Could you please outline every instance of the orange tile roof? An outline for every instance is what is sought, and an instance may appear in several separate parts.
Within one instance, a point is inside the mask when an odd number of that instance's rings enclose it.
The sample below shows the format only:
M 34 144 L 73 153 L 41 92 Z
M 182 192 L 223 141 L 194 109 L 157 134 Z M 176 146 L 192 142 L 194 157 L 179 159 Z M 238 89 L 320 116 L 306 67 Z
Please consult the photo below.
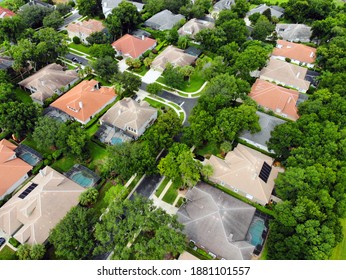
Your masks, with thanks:
M 2 7 L 0 7 L 0 18 L 11 17 L 15 16 L 16 14 L 10 10 Z
M 0 141 L 0 196 L 6 193 L 9 188 L 13 185 L 27 173 L 33 168 L 31 166 L 20 158 L 15 157 L 15 149 L 18 147 L 5 139 Z
M 94 80 L 85 80 L 73 88 L 51 104 L 50 106 L 57 108 L 78 120 L 84 123 L 92 116 L 104 107 L 110 102 L 115 99 L 116 95 L 114 89 L 106 87 L 97 88 L 99 83 L 98 81 Z
M 252 87 L 249 96 L 260 105 L 270 109 L 277 113 L 287 115 L 290 119 L 297 120 L 299 117 L 297 110 L 296 104 L 299 97 L 299 93 L 295 90 L 283 88 L 272 83 L 259 79 L 258 78 Z
M 277 40 L 277 45 L 272 54 L 272 55 L 285 57 L 307 63 L 312 63 L 315 61 L 316 57 L 316 48 L 314 48 L 300 44 L 290 42 L 283 40 Z
M 92 19 L 88 20 L 83 22 L 71 23 L 67 26 L 67 29 L 68 31 L 78 33 L 78 32 L 82 33 L 86 35 L 90 35 L 91 33 L 103 31 L 101 30 L 105 29 L 105 27 L 102 22 Z
M 129 55 L 133 58 L 137 58 L 147 50 L 156 45 L 156 40 L 149 38 L 146 37 L 142 39 L 140 39 L 134 36 L 127 34 L 122 37 L 116 41 L 112 43 L 113 48 L 125 55 Z

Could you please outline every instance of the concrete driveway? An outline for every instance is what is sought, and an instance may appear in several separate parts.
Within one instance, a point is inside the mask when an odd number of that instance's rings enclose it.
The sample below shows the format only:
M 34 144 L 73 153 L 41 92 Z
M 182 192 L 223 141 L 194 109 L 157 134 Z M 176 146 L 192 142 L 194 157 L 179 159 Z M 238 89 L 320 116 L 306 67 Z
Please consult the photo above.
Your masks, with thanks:
M 162 72 L 151 69 L 142 77 L 142 82 L 143 82 L 147 84 L 149 84 L 153 83 L 161 76 Z
M 125 58 L 123 59 L 122 60 L 118 62 L 119 71 L 122 73 L 127 69 L 130 67 L 126 64 L 126 60 Z

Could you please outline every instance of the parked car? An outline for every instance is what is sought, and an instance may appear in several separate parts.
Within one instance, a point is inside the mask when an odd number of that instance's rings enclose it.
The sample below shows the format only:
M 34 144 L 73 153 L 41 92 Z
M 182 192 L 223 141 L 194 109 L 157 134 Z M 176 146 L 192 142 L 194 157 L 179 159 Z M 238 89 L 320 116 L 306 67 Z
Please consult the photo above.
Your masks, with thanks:
M 79 60 L 75 57 L 74 56 L 71 60 L 77 63 L 81 64 L 81 61 Z
M 1 236 L 0 241 L 0 247 L 6 242 L 5 238 L 2 238 Z

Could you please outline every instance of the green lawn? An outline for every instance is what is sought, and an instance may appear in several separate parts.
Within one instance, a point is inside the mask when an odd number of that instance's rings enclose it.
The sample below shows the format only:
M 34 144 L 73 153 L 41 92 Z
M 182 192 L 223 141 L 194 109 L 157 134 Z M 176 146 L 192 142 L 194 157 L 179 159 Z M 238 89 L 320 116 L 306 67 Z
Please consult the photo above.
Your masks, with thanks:
M 187 92 L 193 92 L 197 91 L 201 88 L 205 81 L 200 75 L 201 74 L 197 71 L 195 71 L 193 75 L 190 77 L 190 81 L 186 81 L 183 86 L 180 90 Z
M 97 201 L 93 206 L 94 209 L 98 216 L 100 216 L 102 212 L 102 209 L 104 209 L 108 206 L 105 200 L 104 199 L 105 195 L 110 188 L 114 185 L 113 182 L 109 181 L 107 181 L 101 188 L 99 191 L 99 195 Z
M 100 167 L 102 166 L 107 155 L 107 151 L 106 148 L 103 147 L 92 141 L 89 141 L 88 146 L 89 151 L 90 153 L 91 161 L 88 167 L 91 169 L 93 169 L 95 171 L 100 171 L 99 168 Z
M 33 103 L 33 101 L 30 96 L 30 93 L 23 90 L 19 88 L 17 88 L 14 90 L 15 94 L 17 100 L 27 104 L 32 103 Z
M 51 154 L 55 151 L 49 149 L 45 149 L 43 148 L 39 145 L 29 136 L 27 136 L 25 140 L 22 143 L 32 148 L 42 154 L 42 155 L 47 154 Z
M 178 110 L 181 110 L 181 108 L 179 107 L 180 106 L 173 102 L 167 102 Z
M 195 154 L 201 155 L 204 156 L 216 155 L 220 154 L 220 150 L 218 146 L 214 143 L 211 142 L 209 143 L 203 147 L 202 148 L 198 148 L 195 150 Z
M 346 218 L 345 218 L 341 220 L 341 223 L 343 227 L 344 238 L 343 239 L 334 249 L 332 255 L 330 259 L 333 260 L 346 260 Z
M 263 249 L 262 250 L 261 256 L 260 256 L 259 260 L 267 260 L 267 256 L 268 250 L 267 243 L 265 243 L 265 245 Z
M 159 101 L 151 99 L 152 98 L 145 97 L 144 100 L 145 101 L 149 103 L 152 107 L 159 109 L 161 109 L 162 106 L 166 107 L 165 106 L 165 104 L 164 104 Z
M 86 131 L 91 138 L 97 131 L 100 125 L 99 122 L 95 122 L 95 123 L 86 129 Z
M 76 50 L 90 55 L 89 46 L 86 46 L 82 44 L 69 43 L 71 44 L 67 45 L 71 48 Z
M 156 197 L 159 197 L 162 192 L 163 191 L 165 187 L 168 183 L 170 179 L 167 177 L 164 178 L 164 179 L 157 190 L 156 191 L 155 193 Z
M 167 191 L 165 195 L 163 196 L 162 200 L 170 204 L 173 204 L 178 194 L 178 190 L 180 186 L 180 183 L 178 182 L 173 182 L 170 187 Z
M 66 172 L 73 167 L 73 165 L 77 163 L 76 159 L 73 157 L 64 157 L 54 162 L 51 166 L 54 170 L 55 169 L 60 172 Z
M 6 245 L 0 252 L 0 260 L 18 260 L 17 256 L 16 255 L 15 251 L 13 251 L 10 247 Z
M 129 191 L 129 193 L 132 191 L 142 177 L 144 175 L 140 174 L 136 174 L 138 175 L 136 176 L 128 187 Z

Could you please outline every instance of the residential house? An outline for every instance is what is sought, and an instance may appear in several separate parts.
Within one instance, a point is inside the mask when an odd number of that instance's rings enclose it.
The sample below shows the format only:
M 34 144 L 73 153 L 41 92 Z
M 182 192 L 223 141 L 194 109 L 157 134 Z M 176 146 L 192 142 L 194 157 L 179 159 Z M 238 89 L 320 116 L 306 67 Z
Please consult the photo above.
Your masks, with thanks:
M 138 12 L 140 12 L 143 10 L 144 4 L 139 2 L 123 0 L 102 0 L 102 10 L 105 17 L 109 17 L 108 16 L 112 11 L 113 9 L 118 7 L 119 4 L 123 1 L 129 2 L 135 6 L 136 6 Z
M 219 12 L 223 10 L 224 10 L 228 9 L 227 10 L 231 9 L 231 6 L 235 4 L 235 0 L 222 0 L 218 1 L 214 4 L 213 8 L 215 12 Z
M 239 138 L 256 147 L 267 152 L 272 152 L 272 151 L 268 149 L 267 144 L 271 137 L 271 133 L 275 128 L 277 126 L 285 123 L 287 122 L 283 120 L 273 116 L 260 112 L 257 111 L 256 113 L 259 117 L 259 124 L 261 128 L 261 131 L 254 133 L 249 132 L 251 131 L 245 131 L 241 133 Z
M 157 41 L 153 39 L 143 36 L 139 38 L 135 36 L 128 34 L 126 34 L 119 39 L 112 43 L 112 47 L 114 48 L 118 55 L 121 55 L 125 57 L 136 58 L 140 57 L 145 51 L 153 49 L 157 45 Z
M 0 8 L 0 19 L 7 17 L 12 17 L 16 15 L 15 13 L 8 9 L 1 7 Z
M 167 63 L 171 63 L 174 67 L 179 66 L 181 67 L 186 65 L 190 65 L 198 58 L 195 56 L 187 53 L 183 50 L 178 48 L 171 45 L 170 45 L 155 58 L 151 65 L 151 68 L 158 71 L 164 71 L 166 67 Z
M 301 65 L 304 65 L 311 68 L 315 65 L 314 64 L 316 57 L 316 48 L 311 47 L 301 44 L 293 43 L 288 41 L 282 40 L 278 40 L 277 43 L 276 48 L 274 48 L 272 55 L 273 58 L 279 59 L 281 60 L 290 59 L 290 62 Z
M 144 25 L 155 30 L 161 30 L 161 31 L 173 29 L 172 28 L 183 19 L 185 19 L 186 18 L 182 15 L 178 14 L 177 15 L 166 9 L 154 15 L 150 18 L 144 22 Z
M 21 11 L 27 7 L 34 6 L 44 7 L 48 8 L 55 9 L 55 6 L 45 2 L 37 0 L 29 0 L 29 2 L 28 2 L 24 5 L 19 8 L 19 11 Z
M 79 78 L 78 73 L 74 70 L 69 70 L 65 71 L 63 66 L 53 63 L 44 67 L 34 74 L 18 83 L 21 87 L 31 92 L 31 97 L 33 101 L 43 105 L 45 100 L 52 97 L 55 94 L 60 95 L 67 90 L 77 82 Z
M 67 213 L 70 209 L 79 203 L 79 196 L 85 189 L 63 175 L 48 166 L 43 169 L 18 192 L 0 208 L 0 229 L 7 234 L 12 236 L 21 243 L 32 245 L 45 243 L 48 237 L 50 232 L 56 225 Z
M 178 221 L 184 225 L 184 232 L 190 241 L 201 247 L 210 254 L 220 259 L 235 260 L 251 260 L 255 247 L 249 241 L 249 236 L 248 232 L 253 220 L 256 209 L 252 206 L 241 201 L 203 182 L 201 182 L 186 193 L 186 203 L 180 207 L 177 213 Z
M 88 40 L 87 42 L 86 38 L 89 37 L 92 33 L 97 32 L 101 32 L 105 30 L 106 28 L 101 21 L 99 21 L 92 19 L 90 19 L 85 21 L 73 23 L 73 22 L 68 25 L 67 28 L 69 38 L 73 39 L 73 37 L 78 37 L 84 44 L 88 44 Z
M 278 38 L 288 41 L 293 42 L 310 42 L 310 40 L 312 33 L 311 27 L 308 26 L 303 24 L 277 24 L 275 30 L 277 34 Z
M 205 162 L 211 165 L 214 171 L 213 175 L 210 176 L 210 180 L 235 192 L 251 200 L 260 204 L 265 205 L 270 202 L 272 192 L 274 188 L 274 181 L 278 174 L 278 169 L 273 166 L 273 159 L 270 157 L 247 147 L 239 143 L 237 147 L 226 155 L 225 160 L 213 155 Z
M 267 66 L 261 70 L 260 75 L 260 79 L 269 81 L 274 82 L 280 85 L 291 87 L 301 92 L 305 93 L 309 88 L 311 82 L 304 80 L 307 73 L 307 69 L 290 63 L 272 58 L 271 57 Z
M 149 105 L 146 101 L 142 101 L 139 103 L 130 98 L 124 98 L 113 105 L 100 119 L 100 124 L 105 124 L 112 127 L 117 128 L 136 139 L 141 136 L 150 125 L 154 123 L 157 118 L 157 110 Z
M 183 36 L 184 35 L 189 37 L 194 38 L 197 33 L 204 29 L 207 29 L 214 28 L 215 24 L 209 21 L 202 20 L 194 18 L 184 24 L 178 31 L 179 35 Z
M 273 16 L 277 18 L 281 18 L 282 17 L 284 13 L 284 9 L 280 7 L 276 6 L 268 6 L 265 4 L 261 4 L 255 8 L 251 9 L 246 15 L 248 17 L 253 14 L 256 13 L 264 14 L 262 13 L 269 9 L 271 13 L 271 16 Z
M 248 96 L 254 100 L 258 104 L 268 110 L 272 110 L 276 114 L 295 121 L 299 118 L 297 106 L 297 102 L 299 97 L 299 93 L 298 91 L 281 87 L 273 83 L 265 81 L 266 80 L 257 79 L 255 83 L 254 83 Z
M 28 174 L 29 171 L 32 170 L 32 166 L 16 156 L 15 150 L 17 146 L 5 139 L 0 141 L 0 199 L 2 199 L 7 195 L 11 193 L 25 181 L 29 177 Z
M 114 89 L 107 87 L 100 87 L 99 82 L 95 80 L 84 80 L 79 84 L 66 93 L 58 99 L 49 105 L 64 112 L 73 118 L 80 123 L 85 124 L 88 122 L 98 113 L 104 108 L 115 100 L 116 96 Z

